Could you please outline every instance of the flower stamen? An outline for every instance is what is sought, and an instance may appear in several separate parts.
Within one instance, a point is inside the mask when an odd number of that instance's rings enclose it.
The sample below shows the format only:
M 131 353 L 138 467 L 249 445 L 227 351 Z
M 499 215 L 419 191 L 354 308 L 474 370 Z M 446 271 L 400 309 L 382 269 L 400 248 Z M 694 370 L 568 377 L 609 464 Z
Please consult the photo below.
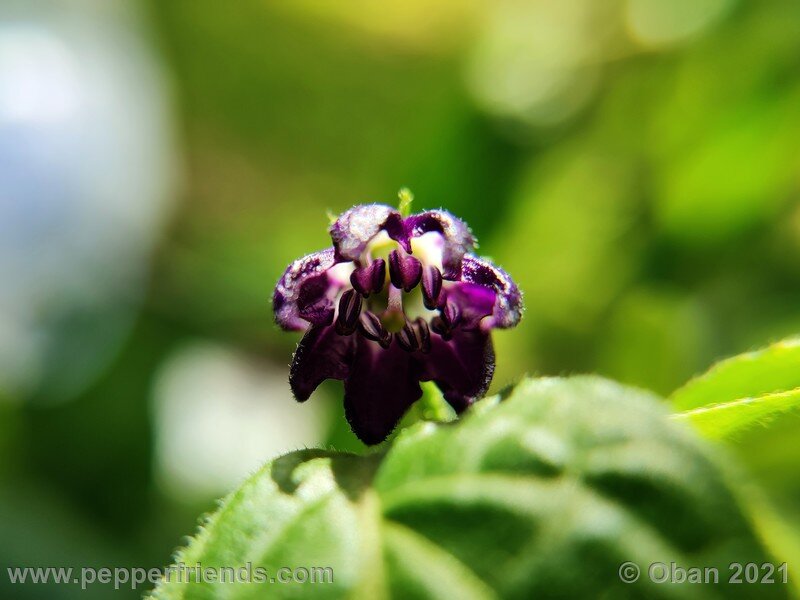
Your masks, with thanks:
M 351 289 L 344 292 L 341 297 L 339 303 L 339 312 L 336 320 L 335 329 L 339 335 L 350 335 L 355 331 L 361 311 L 362 305 L 362 299 L 355 289 Z
M 392 285 L 406 292 L 410 292 L 420 281 L 422 274 L 422 264 L 419 260 L 412 256 L 404 253 L 399 250 L 393 250 L 389 256 L 389 269 Z
M 367 298 L 372 294 L 376 294 L 382 291 L 385 283 L 386 273 L 386 264 L 383 259 L 377 258 L 368 266 L 355 268 L 350 276 L 350 282 L 353 287 L 362 297 Z
M 397 333 L 396 338 L 399 346 L 404 350 L 408 352 L 413 352 L 419 348 L 419 341 L 416 335 L 415 329 L 413 324 L 407 321 L 401 330 Z
M 427 321 L 420 317 L 415 322 L 416 327 L 415 327 L 421 351 L 426 354 L 431 351 L 431 338 L 429 326 Z
M 433 310 L 437 308 L 442 287 L 443 278 L 440 271 L 435 265 L 427 265 L 423 271 L 421 280 L 424 306 L 429 310 Z
M 367 310 L 361 314 L 358 325 L 358 330 L 366 339 L 377 342 L 384 348 L 388 348 L 392 339 L 392 333 L 386 330 L 378 316 Z
M 439 335 L 446 341 L 451 339 L 453 330 L 457 327 L 461 320 L 461 312 L 457 305 L 451 301 L 447 301 L 440 311 L 440 316 L 432 318 L 430 325 L 432 330 Z

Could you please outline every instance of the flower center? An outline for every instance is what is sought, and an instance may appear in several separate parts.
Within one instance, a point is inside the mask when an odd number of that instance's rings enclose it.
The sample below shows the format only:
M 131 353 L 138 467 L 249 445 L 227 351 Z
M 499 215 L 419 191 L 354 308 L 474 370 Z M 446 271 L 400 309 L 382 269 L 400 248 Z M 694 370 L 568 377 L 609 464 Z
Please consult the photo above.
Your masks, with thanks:
M 344 282 L 338 299 L 335 329 L 341 335 L 359 334 L 388 348 L 394 338 L 400 347 L 409 352 L 430 350 L 431 330 L 447 339 L 458 321 L 458 311 L 455 305 L 446 301 L 445 286 L 442 276 L 442 263 L 444 247 L 444 238 L 438 232 L 428 232 L 411 240 L 409 253 L 385 232 L 379 232 L 367 246 L 359 260 L 354 263 L 347 263 L 351 268 L 348 285 Z M 340 278 L 347 271 L 341 270 Z

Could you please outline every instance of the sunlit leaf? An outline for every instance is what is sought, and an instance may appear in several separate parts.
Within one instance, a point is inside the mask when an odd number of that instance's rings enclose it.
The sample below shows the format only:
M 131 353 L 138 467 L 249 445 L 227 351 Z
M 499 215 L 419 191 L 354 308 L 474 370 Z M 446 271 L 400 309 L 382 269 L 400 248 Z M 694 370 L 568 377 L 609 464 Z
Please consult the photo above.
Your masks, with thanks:
M 673 415 L 676 420 L 689 422 L 694 426 L 706 437 L 710 439 L 726 439 L 754 426 L 767 424 L 781 415 L 800 408 L 800 387 L 786 392 L 767 394 L 753 398 L 746 398 L 730 402 L 692 409 Z
M 795 448 L 800 422 L 787 416 L 800 412 L 800 338 L 791 338 L 759 350 L 730 358 L 716 364 L 706 373 L 691 381 L 672 395 L 673 406 L 684 410 L 674 415 L 673 420 L 691 423 L 701 435 L 709 439 L 725 441 L 740 460 L 740 464 L 760 487 L 748 486 L 741 490 L 751 518 L 774 553 L 791 564 L 800 558 L 800 536 L 796 534 L 798 518 L 794 508 L 796 502 L 791 483 L 800 459 Z M 795 594 L 800 592 L 795 583 Z
M 673 393 L 670 399 L 676 410 L 686 410 L 731 402 L 747 398 L 757 398 L 763 395 L 789 391 L 800 387 L 800 338 L 792 338 L 777 343 L 760 350 L 739 355 L 722 361 L 713 366 L 708 372 L 694 379 Z

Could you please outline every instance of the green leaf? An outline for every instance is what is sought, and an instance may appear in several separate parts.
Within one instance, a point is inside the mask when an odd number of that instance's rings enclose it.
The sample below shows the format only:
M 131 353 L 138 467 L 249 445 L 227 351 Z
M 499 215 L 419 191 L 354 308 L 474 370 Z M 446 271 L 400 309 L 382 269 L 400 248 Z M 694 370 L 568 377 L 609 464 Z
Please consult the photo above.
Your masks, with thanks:
M 677 420 L 690 422 L 702 435 L 710 439 L 729 439 L 757 425 L 768 425 L 777 418 L 800 407 L 800 338 L 791 338 L 772 345 L 764 349 L 736 356 L 717 363 L 706 373 L 694 379 L 674 393 L 671 398 L 674 407 L 682 410 L 673 417 Z
M 726 403 L 697 408 L 679 413 L 672 417 L 677 420 L 689 422 L 698 429 L 703 436 L 710 439 L 729 439 L 752 427 L 759 425 L 766 425 L 781 415 L 800 408 L 800 387 L 789 391 L 767 394 L 753 398 L 746 398 Z
M 154 598 L 367 598 L 700 597 L 716 594 L 749 597 L 748 587 L 654 585 L 645 574 L 635 585 L 621 583 L 617 573 L 622 562 L 635 561 L 645 570 L 652 562 L 718 568 L 722 580 L 727 579 L 730 561 L 766 561 L 768 555 L 752 530 L 715 455 L 686 427 L 673 423 L 656 396 L 594 377 L 525 380 L 501 398 L 484 399 L 454 423 L 420 422 L 407 429 L 379 453 L 363 457 L 313 450 L 296 452 L 273 460 L 230 495 L 175 560 L 194 566 L 264 566 L 273 577 L 280 567 L 332 567 L 335 581 L 328 584 L 291 584 L 163 583 L 154 591 Z M 759 586 L 759 595 L 784 597 L 786 586 Z
M 729 402 L 792 390 L 800 387 L 800 338 L 790 338 L 757 351 L 743 354 L 724 360 L 716 364 L 706 373 L 692 380 L 672 394 L 670 399 L 675 409 L 680 411 Z

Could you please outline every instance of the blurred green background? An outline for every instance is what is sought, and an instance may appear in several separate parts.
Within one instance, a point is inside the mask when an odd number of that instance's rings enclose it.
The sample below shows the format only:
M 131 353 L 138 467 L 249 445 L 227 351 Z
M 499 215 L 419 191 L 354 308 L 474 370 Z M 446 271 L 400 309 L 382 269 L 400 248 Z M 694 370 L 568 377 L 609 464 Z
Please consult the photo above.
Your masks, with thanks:
M 319 445 L 362 450 L 344 424 L 338 383 L 325 384 L 307 405 L 295 405 L 287 384 L 287 365 L 299 336 L 280 332 L 271 322 L 271 287 L 291 260 L 328 245 L 326 214 L 365 202 L 392 202 L 403 185 L 415 192 L 415 209 L 444 207 L 470 222 L 481 250 L 510 272 L 525 292 L 527 314 L 518 329 L 497 333 L 496 390 L 527 374 L 594 372 L 667 394 L 717 359 L 800 332 L 800 3 L 789 0 L 464 1 L 268 0 L 227 3 L 208 0 L 4 2 L 0 6 L 0 559 L 4 565 L 161 566 L 217 499 L 265 460 L 280 452 Z M 800 506 L 800 421 L 793 417 L 768 436 L 752 433 L 742 454 L 781 507 Z M 64 585 L 47 591 L 47 597 L 107 597 L 107 585 L 81 591 Z M 3 575 L 0 593 L 41 598 L 43 589 L 11 588 Z

